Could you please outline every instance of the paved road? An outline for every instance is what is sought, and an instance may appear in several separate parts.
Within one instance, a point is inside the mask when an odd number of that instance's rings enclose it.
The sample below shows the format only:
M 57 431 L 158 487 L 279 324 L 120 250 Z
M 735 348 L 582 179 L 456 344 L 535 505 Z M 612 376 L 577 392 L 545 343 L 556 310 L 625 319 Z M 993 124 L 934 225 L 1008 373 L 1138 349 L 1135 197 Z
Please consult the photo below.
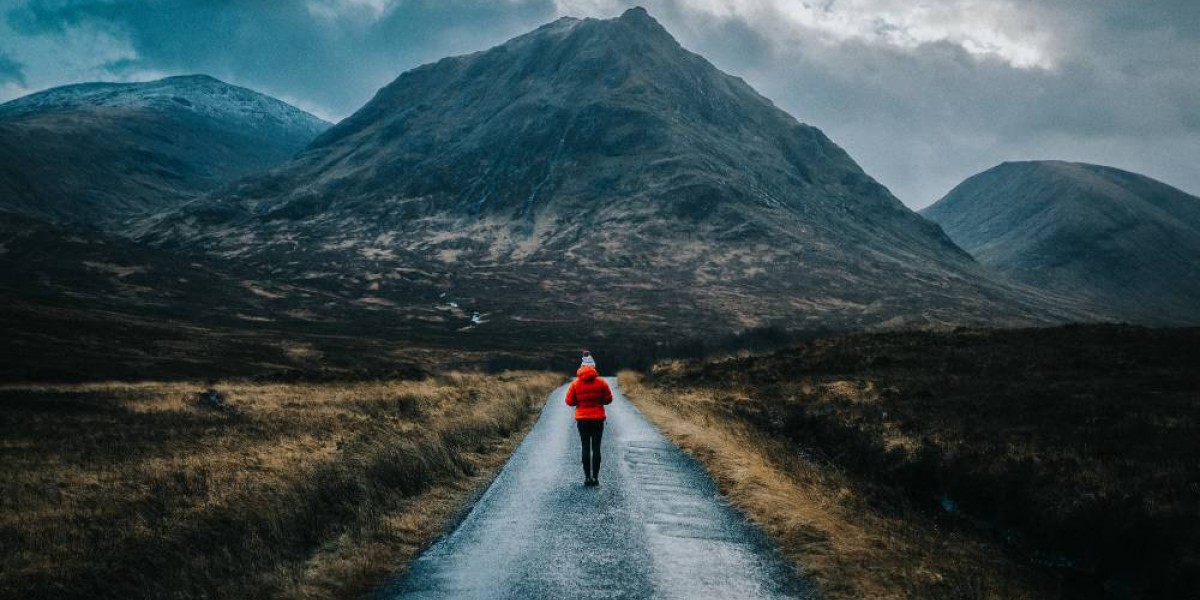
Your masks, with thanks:
M 722 498 L 704 469 L 661 435 L 618 391 L 611 378 L 616 398 L 609 408 L 603 443 L 603 462 L 599 487 L 583 487 L 578 438 L 571 411 L 563 402 L 565 387 L 554 391 L 535 426 L 463 522 L 413 562 L 409 573 L 381 589 L 380 598 L 509 598 L 513 599 L 630 598 L 732 599 L 739 598 L 810 598 L 816 595 L 779 559 L 764 536 Z

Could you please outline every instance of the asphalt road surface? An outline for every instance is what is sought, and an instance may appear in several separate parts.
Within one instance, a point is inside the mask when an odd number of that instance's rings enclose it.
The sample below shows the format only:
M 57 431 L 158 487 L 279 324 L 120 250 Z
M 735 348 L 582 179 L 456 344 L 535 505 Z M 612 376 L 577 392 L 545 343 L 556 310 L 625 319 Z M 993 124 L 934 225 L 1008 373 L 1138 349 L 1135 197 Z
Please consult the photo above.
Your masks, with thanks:
M 413 562 L 407 574 L 389 583 L 379 593 L 380 598 L 501 598 L 510 599 L 631 598 L 729 599 L 746 598 L 816 598 L 815 592 L 778 557 L 767 538 L 724 500 L 703 468 L 666 439 L 619 393 L 614 379 L 608 379 L 615 391 L 603 437 L 600 487 L 584 487 L 578 440 L 572 409 L 564 404 L 565 386 L 553 392 L 536 425 L 464 520 Z

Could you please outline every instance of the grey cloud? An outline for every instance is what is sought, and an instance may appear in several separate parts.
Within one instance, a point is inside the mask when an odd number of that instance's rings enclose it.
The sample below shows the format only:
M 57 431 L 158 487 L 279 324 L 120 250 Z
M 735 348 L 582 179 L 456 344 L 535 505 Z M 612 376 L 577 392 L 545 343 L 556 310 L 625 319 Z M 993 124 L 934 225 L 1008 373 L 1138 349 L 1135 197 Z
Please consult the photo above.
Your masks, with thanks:
M 25 85 L 25 79 L 23 65 L 14 60 L 4 53 L 0 51 L 0 84 L 11 82 L 15 82 L 22 85 Z
M 1200 111 L 1195 110 L 1200 96 L 1200 47 L 1195 27 L 1180 27 L 1179 22 L 1200 23 L 1200 2 L 1128 3 L 1104 0 L 1083 8 L 1080 3 L 1027 2 L 1057 35 L 1058 60 L 1050 70 L 1016 68 L 1001 60 L 967 53 L 961 46 L 943 42 L 905 48 L 854 41 L 830 44 L 813 35 L 770 39 L 772 29 L 757 23 L 697 16 L 683 0 L 661 0 L 660 13 L 687 24 L 676 28 L 686 45 L 740 75 L 795 116 L 821 128 L 842 145 L 869 171 L 913 207 L 930 203 L 963 178 L 1005 160 L 1051 158 L 1097 162 L 1142 172 L 1196 193 L 1200 190 Z

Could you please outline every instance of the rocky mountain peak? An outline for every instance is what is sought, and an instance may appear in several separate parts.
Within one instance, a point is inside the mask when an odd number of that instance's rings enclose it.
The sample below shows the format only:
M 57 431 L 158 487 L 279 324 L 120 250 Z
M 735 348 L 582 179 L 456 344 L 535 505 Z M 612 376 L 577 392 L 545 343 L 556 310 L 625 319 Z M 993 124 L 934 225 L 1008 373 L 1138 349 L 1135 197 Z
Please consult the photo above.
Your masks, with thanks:
M 618 19 L 622 21 L 633 23 L 651 23 L 658 26 L 658 23 L 648 12 L 643 6 L 636 6 L 626 10 Z
M 614 19 L 561 19 L 484 52 L 446 59 L 405 72 L 361 109 L 318 138 L 295 168 L 314 171 L 304 193 L 309 196 L 360 194 L 441 197 L 438 208 L 467 216 L 502 213 L 527 218 L 547 206 L 593 212 L 598 206 L 588 199 L 614 190 L 566 188 L 612 170 L 613 184 L 629 188 L 620 195 L 629 200 L 652 191 L 666 206 L 690 217 L 717 217 L 707 202 L 726 201 L 796 206 L 800 189 L 823 181 L 871 190 L 869 196 L 895 213 L 905 209 L 818 130 L 801 124 L 737 78 L 721 72 L 703 58 L 682 48 L 644 9 L 633 9 Z M 678 174 L 672 188 L 679 189 L 685 179 L 696 187 L 690 195 L 636 180 L 637 174 L 656 164 Z M 269 205 L 288 199 L 248 186 L 239 195 L 250 200 L 270 194 Z M 613 169 L 627 160 L 637 160 L 639 168 L 622 172 Z M 770 156 L 747 169 L 746 153 Z M 842 194 L 847 203 L 861 194 Z M 730 213 L 727 223 L 742 220 Z
M 358 111 L 326 132 L 287 165 L 146 224 L 143 240 L 181 245 L 265 266 L 297 265 L 297 277 L 315 276 L 348 283 L 371 276 L 372 301 L 412 307 L 414 318 L 442 323 L 438 314 L 423 314 L 439 297 L 473 298 L 471 309 L 493 328 L 524 326 L 550 331 L 581 326 L 649 327 L 672 337 L 714 322 L 733 329 L 768 324 L 854 326 L 1024 317 L 1040 310 L 986 281 L 977 265 L 934 225 L 911 212 L 819 130 L 799 122 L 744 83 L 684 48 L 643 9 L 633 9 L 614 19 L 561 19 L 488 50 L 444 59 L 403 73 Z
M 627 10 L 614 21 L 635 29 L 641 32 L 674 39 L 668 31 L 653 17 L 649 13 L 645 8 L 638 6 Z

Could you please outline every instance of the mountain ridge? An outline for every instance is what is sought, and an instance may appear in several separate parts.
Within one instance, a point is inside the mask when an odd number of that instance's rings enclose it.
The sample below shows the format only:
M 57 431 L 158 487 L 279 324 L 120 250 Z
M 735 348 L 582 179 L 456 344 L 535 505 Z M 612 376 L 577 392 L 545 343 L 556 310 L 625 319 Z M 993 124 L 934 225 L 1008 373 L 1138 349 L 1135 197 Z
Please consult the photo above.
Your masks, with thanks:
M 1140 174 L 1106 166 L 1060 161 L 1009 161 L 967 179 L 921 214 L 941 224 L 948 234 L 982 263 L 1016 281 L 1059 294 L 1078 297 L 1111 318 L 1156 324 L 1200 324 L 1200 235 L 1200 199 Z
M 170 77 L 143 83 L 84 83 L 52 88 L 0 104 L 0 209 L 46 221 L 120 230 L 125 219 L 166 209 L 237 178 L 264 170 L 290 158 L 330 124 L 282 101 L 205 75 Z
M 72 110 L 84 105 L 100 107 L 152 106 L 156 100 L 172 101 L 185 107 L 204 108 L 211 110 L 239 111 L 262 120 L 276 120 L 315 136 L 328 127 L 329 123 L 283 101 L 245 87 L 229 84 L 206 74 L 171 76 L 145 82 L 86 82 L 55 87 L 26 95 L 0 104 L 0 118 L 11 118 L 18 115 L 57 110 Z M 189 102 L 194 99 L 214 100 L 209 105 L 199 106 Z M 202 95 L 206 92 L 211 95 L 208 99 Z

